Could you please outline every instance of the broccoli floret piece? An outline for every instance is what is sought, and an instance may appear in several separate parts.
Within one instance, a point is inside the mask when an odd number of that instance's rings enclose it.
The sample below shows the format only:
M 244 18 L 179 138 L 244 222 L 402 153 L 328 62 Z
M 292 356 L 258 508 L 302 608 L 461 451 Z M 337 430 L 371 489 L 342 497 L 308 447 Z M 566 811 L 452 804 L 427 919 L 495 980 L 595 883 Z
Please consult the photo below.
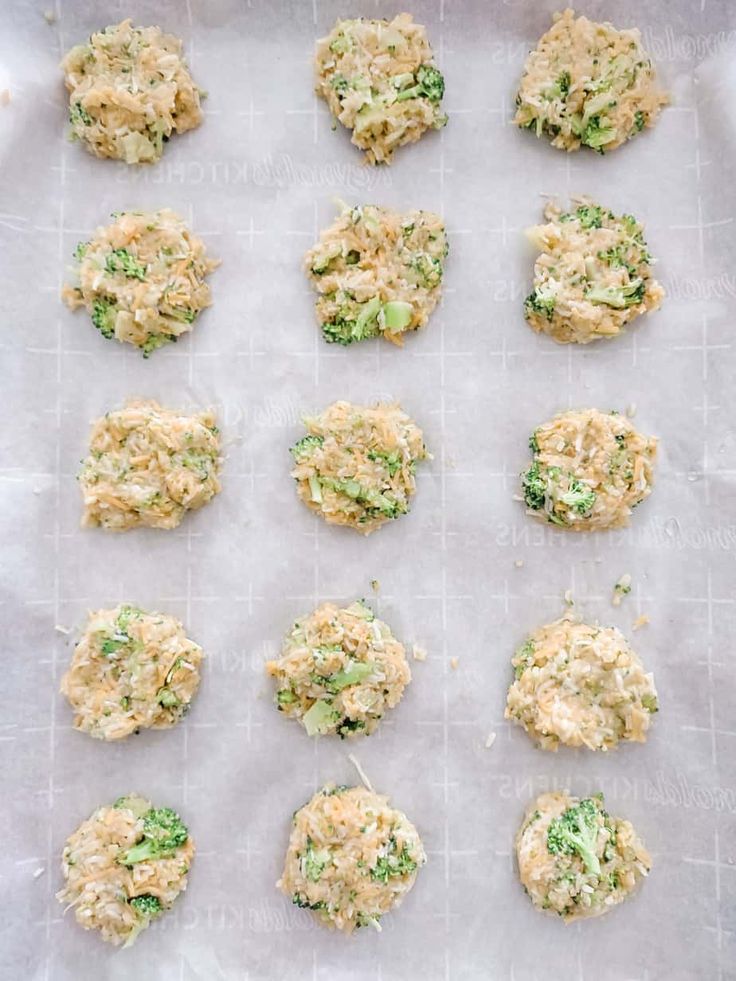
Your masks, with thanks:
M 304 873 L 307 879 L 312 882 L 317 882 L 320 878 L 323 871 L 330 860 L 329 852 L 327 850 L 319 851 L 315 849 L 311 838 L 307 836 L 307 845 L 304 857 Z
M 519 659 L 519 663 L 515 667 L 515 678 L 518 680 L 530 665 L 534 655 L 535 645 L 533 639 L 529 639 L 515 651 L 515 658 Z
M 639 110 L 635 112 L 634 119 L 634 126 L 635 132 L 640 132 L 644 128 L 646 121 L 646 117 L 645 113 Z
M 583 861 L 587 872 L 596 875 L 600 873 L 600 863 L 596 853 L 596 847 L 599 829 L 598 820 L 600 800 L 591 798 L 585 798 L 550 822 L 547 834 L 547 847 L 551 854 L 579 855 Z
M 126 809 L 132 811 L 137 818 L 142 818 L 150 809 L 149 802 L 137 796 L 134 795 L 130 796 L 123 796 L 117 799 L 112 806 L 116 809 Z
M 555 307 L 555 297 L 552 295 L 545 295 L 539 292 L 539 289 L 535 289 L 532 293 L 527 296 L 524 302 L 524 310 L 526 319 L 529 319 L 534 313 L 544 317 L 548 320 L 552 319 Z
M 397 101 L 402 101 L 413 98 L 423 97 L 437 105 L 443 98 L 445 86 L 444 78 L 441 72 L 433 65 L 420 65 L 415 74 L 415 83 L 412 87 L 400 91 L 397 97 Z
M 349 733 L 365 729 L 365 722 L 360 720 L 356 720 L 346 717 L 339 723 L 337 731 L 341 739 L 345 739 Z
M 642 697 L 642 704 L 647 711 L 652 714 L 658 712 L 658 700 L 656 695 L 647 694 Z
M 581 205 L 575 212 L 573 217 L 578 219 L 583 229 L 601 228 L 603 219 L 606 215 L 605 210 L 598 205 Z
M 411 264 L 411 268 L 416 274 L 418 280 L 418 284 L 428 289 L 434 288 L 440 284 L 443 276 L 443 270 L 441 260 L 432 256 L 425 252 L 418 252 L 412 257 Z
M 590 513 L 596 499 L 596 494 L 590 487 L 582 483 L 575 478 L 571 478 L 568 489 L 565 493 L 560 496 L 560 500 L 570 508 L 579 514 L 584 516 Z
M 320 680 L 326 690 L 334 694 L 349 686 L 359 684 L 369 676 L 374 668 L 374 664 L 362 662 L 358 662 L 344 670 L 333 674 Z
M 379 327 L 377 319 L 382 305 L 379 297 L 373 297 L 372 299 L 362 304 L 357 317 L 353 319 L 339 316 L 333 321 L 322 325 L 323 334 L 328 342 L 346 345 L 376 336 L 379 332 Z
M 540 450 L 536 430 L 529 436 L 528 444 L 530 449 L 533 454 L 538 454 Z
M 614 127 L 606 124 L 604 116 L 603 122 L 600 116 L 596 115 L 589 119 L 583 131 L 581 138 L 582 143 L 594 149 L 603 155 L 605 145 L 613 141 L 616 135 L 616 131 Z
M 146 267 L 140 263 L 124 248 L 114 249 L 106 258 L 105 265 L 106 270 L 111 273 L 122 272 L 128 278 L 135 278 L 143 282 L 145 278 Z
M 385 466 L 388 471 L 392 478 L 401 468 L 402 463 L 401 456 L 398 450 L 388 454 L 377 451 L 369 451 L 367 455 L 368 459 L 374 462 L 380 462 Z
M 524 495 L 524 499 L 528 507 L 534 510 L 538 510 L 544 507 L 546 495 L 547 482 L 545 478 L 542 474 L 538 463 L 534 462 L 521 476 L 522 487 Z
M 129 904 L 140 916 L 148 920 L 154 918 L 163 912 L 163 908 L 158 898 L 149 894 L 144 894 L 130 899 Z
M 298 699 L 295 693 L 290 689 L 282 689 L 277 692 L 276 700 L 279 707 L 297 702 Z
M 646 285 L 642 279 L 637 278 L 627 285 L 601 287 L 593 286 L 585 295 L 586 299 L 595 304 L 604 304 L 619 309 L 623 309 L 629 306 L 642 302 L 646 291 Z
M 410 303 L 403 301 L 390 301 L 383 305 L 379 318 L 379 322 L 388 333 L 397 333 L 403 331 L 410 325 L 413 313 L 413 309 Z
M 179 705 L 179 700 L 175 694 L 169 689 L 166 687 L 162 687 L 157 694 L 157 700 L 160 705 L 165 708 L 173 708 Z
M 389 878 L 401 876 L 409 874 L 416 870 L 417 866 L 406 846 L 403 847 L 401 853 L 397 855 L 396 850 L 397 844 L 393 835 L 389 841 L 388 854 L 379 858 L 374 866 L 370 871 L 371 878 L 377 881 L 388 883 Z
M 332 706 L 330 702 L 323 700 L 318 700 L 312 706 L 303 716 L 303 720 L 307 734 L 312 736 L 326 732 L 339 719 L 339 714 Z
M 90 246 L 90 242 L 79 242 L 76 247 L 73 254 L 76 260 L 81 261 Z
M 177 342 L 177 338 L 175 335 L 155 334 L 149 334 L 141 348 L 144 359 L 148 359 L 153 352 L 169 343 Z
M 81 102 L 77 101 L 70 108 L 70 123 L 73 125 L 81 124 L 87 126 L 93 124 L 93 119 L 87 111 L 82 105 Z
M 169 857 L 188 840 L 188 830 L 176 812 L 169 808 L 149 809 L 144 818 L 143 839 L 122 854 L 119 860 L 120 864 L 129 865 Z
M 114 337 L 114 331 L 117 307 L 115 301 L 110 298 L 101 298 L 94 301 L 91 318 L 94 325 L 106 339 L 110 339 Z
M 295 445 L 290 448 L 290 452 L 296 462 L 303 462 L 310 457 L 314 450 L 323 445 L 324 437 L 309 434 L 298 441 Z

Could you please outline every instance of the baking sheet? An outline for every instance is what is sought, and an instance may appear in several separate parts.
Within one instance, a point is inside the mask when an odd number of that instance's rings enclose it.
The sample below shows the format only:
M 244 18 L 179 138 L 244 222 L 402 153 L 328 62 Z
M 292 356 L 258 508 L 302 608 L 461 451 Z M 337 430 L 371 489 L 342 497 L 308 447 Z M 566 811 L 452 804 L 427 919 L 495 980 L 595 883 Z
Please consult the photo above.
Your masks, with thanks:
M 388 979 L 736 978 L 736 692 L 733 654 L 736 473 L 733 400 L 735 61 L 736 7 L 727 1 L 587 4 L 588 16 L 639 25 L 675 100 L 654 130 L 609 156 L 564 155 L 509 124 L 524 53 L 547 27 L 556 3 L 416 1 L 410 8 L 428 30 L 447 83 L 448 128 L 398 152 L 391 169 L 369 169 L 311 92 L 311 44 L 341 15 L 391 16 L 400 9 L 383 2 L 89 2 L 3 3 L 0 85 L 12 94 L 0 117 L 4 389 L 9 412 L 2 430 L 4 693 L 0 741 L 5 779 L 1 977 L 12 979 Z M 583 753 L 542 754 L 502 720 L 511 651 L 527 630 L 561 614 L 566 589 L 583 615 L 630 630 L 640 613 L 652 617 L 633 642 L 658 681 L 662 707 L 648 743 L 601 757 Z M 334 215 L 333 197 L 444 213 L 451 243 L 444 300 L 427 329 L 398 350 L 377 342 L 337 351 L 320 340 L 300 256 Z M 385 918 L 383 934 L 362 931 L 352 939 L 322 931 L 275 890 L 292 814 L 324 781 L 357 782 L 348 751 L 353 750 L 370 777 L 419 827 L 430 857 L 404 907 Z M 84 315 L 66 312 L 57 295 L 74 246 L 113 210 L 162 207 L 178 209 L 224 262 L 212 278 L 214 304 L 188 339 L 148 360 L 95 334 Z M 642 218 L 668 296 L 661 311 L 614 343 L 573 349 L 533 335 L 521 318 L 533 260 L 520 231 L 541 218 L 541 195 L 585 192 Z M 222 495 L 172 533 L 138 532 L 117 536 L 79 529 L 80 497 L 74 478 L 92 419 L 135 394 L 175 406 L 216 405 L 228 447 Z M 371 579 L 381 582 L 374 604 L 402 640 L 429 651 L 402 703 L 372 739 L 357 743 L 315 742 L 274 712 L 262 666 L 293 619 L 321 600 L 369 596 Z M 195 80 L 210 92 L 204 126 L 171 142 L 158 166 L 137 170 L 92 158 L 64 139 L 65 97 L 57 65 L 62 52 L 94 30 L 128 16 L 182 35 Z M 56 692 L 73 643 L 54 626 L 78 627 L 88 609 L 128 600 L 179 615 L 208 655 L 203 687 L 186 724 L 110 746 L 73 732 L 69 708 Z M 181 810 L 199 847 L 187 894 L 133 949 L 119 952 L 79 929 L 54 900 L 64 839 L 96 806 L 132 789 Z M 423 469 L 412 514 L 367 540 L 319 522 L 296 501 L 287 448 L 300 434 L 299 415 L 338 398 L 364 401 L 397 397 L 423 428 L 435 459 Z M 530 430 L 561 408 L 636 408 L 636 425 L 662 438 L 657 487 L 626 532 L 570 536 L 533 523 L 512 498 Z M 530 796 L 552 787 L 605 792 L 611 810 L 631 818 L 654 855 L 654 869 L 640 896 L 604 919 L 567 927 L 534 911 L 518 884 L 511 859 L 512 838 Z M 609 603 L 614 582 L 628 571 L 634 588 L 618 609 Z

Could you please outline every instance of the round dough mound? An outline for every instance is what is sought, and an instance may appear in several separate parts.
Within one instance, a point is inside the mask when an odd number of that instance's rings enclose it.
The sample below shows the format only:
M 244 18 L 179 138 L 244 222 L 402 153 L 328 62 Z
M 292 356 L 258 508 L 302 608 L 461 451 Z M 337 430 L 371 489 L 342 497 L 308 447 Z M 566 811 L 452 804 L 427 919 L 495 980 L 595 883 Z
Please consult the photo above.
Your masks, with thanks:
M 632 509 L 651 494 L 657 439 L 637 433 L 628 418 L 615 412 L 603 413 L 595 409 L 563 412 L 535 430 L 529 441 L 533 456 L 531 465 L 521 476 L 522 492 L 530 514 L 560 527 L 577 531 L 602 530 L 627 526 Z
M 69 100 L 72 135 L 83 143 L 89 152 L 98 157 L 124 160 L 128 164 L 156 161 L 161 157 L 164 143 L 174 132 L 182 133 L 199 126 L 203 118 L 200 106 L 200 95 L 181 56 L 182 42 L 176 37 L 162 33 L 158 27 L 134 28 L 129 19 L 92 35 L 88 41 L 69 50 L 62 63 Z
M 418 870 L 427 860 L 417 831 L 402 812 L 389 807 L 387 798 L 361 787 L 335 787 L 327 785 L 295 813 L 283 874 L 277 885 L 297 906 L 312 910 L 320 924 L 350 933 L 356 928 L 369 925 L 378 928 L 381 916 L 400 903 L 413 886 Z
M 214 414 L 208 411 L 189 416 L 163 408 L 154 401 L 130 401 L 123 409 L 111 411 L 94 423 L 89 452 L 78 477 L 84 500 L 83 526 L 119 531 L 141 526 L 170 529 L 179 525 L 186 511 L 200 508 L 219 492 L 220 444 Z
M 368 163 L 390 162 L 393 152 L 398 146 L 417 141 L 428 128 L 441 129 L 448 121 L 440 106 L 444 91 L 444 79 L 433 63 L 433 55 L 423 26 L 414 23 L 411 15 L 403 13 L 391 21 L 358 19 L 338 21 L 328 36 L 318 41 L 315 61 L 317 94 L 326 101 L 334 118 L 353 131 L 351 142 L 365 151 Z
M 188 230 L 181 218 L 172 211 L 165 209 L 157 212 L 118 213 L 110 226 L 98 228 L 93 240 L 78 244 L 75 256 L 79 263 L 79 286 L 64 286 L 62 296 L 72 310 L 84 305 L 103 337 L 129 343 L 142 349 L 144 356 L 193 329 L 193 324 L 200 311 L 211 304 L 210 289 L 204 278 L 218 265 L 218 261 L 207 258 L 204 244 Z
M 604 809 L 602 793 L 581 801 L 564 793 L 544 793 L 530 806 L 516 838 L 516 851 L 520 880 L 532 902 L 539 909 L 557 914 L 567 921 L 601 915 L 626 899 L 651 870 L 651 858 L 628 820 L 611 817 Z M 584 857 L 569 839 L 581 836 L 589 848 Z
M 511 659 L 516 679 L 509 688 L 505 717 L 521 725 L 542 749 L 556 751 L 560 744 L 604 751 L 615 747 L 620 740 L 645 742 L 652 715 L 659 708 L 652 675 L 644 672 L 643 665 L 620 631 L 613 627 L 595 627 L 564 617 L 534 631 Z
M 403 334 L 424 326 L 440 298 L 444 259 L 449 249 L 441 217 L 430 212 L 413 211 L 403 215 L 380 207 L 366 205 L 352 208 L 346 206 L 336 222 L 321 234 L 319 243 L 306 254 L 306 271 L 319 295 L 316 306 L 317 316 L 326 341 L 345 345 L 380 335 L 398 345 L 403 343 Z
M 90 616 L 84 633 L 75 649 L 71 664 L 61 683 L 61 692 L 66 696 L 75 712 L 74 728 L 106 741 L 124 738 L 143 728 L 168 728 L 175 725 L 186 713 L 199 685 L 202 649 L 187 637 L 181 623 L 173 617 L 152 613 L 127 605 L 122 605 L 110 610 L 100 610 Z
M 66 906 L 74 908 L 77 922 L 86 929 L 98 929 L 103 939 L 115 945 L 130 946 L 140 933 L 171 906 L 187 885 L 187 875 L 196 849 L 193 842 L 177 814 L 169 809 L 152 809 L 150 801 L 133 794 L 118 799 L 113 806 L 99 807 L 67 840 L 62 857 L 62 871 L 66 885 L 57 894 L 57 899 Z M 137 854 L 129 853 L 135 847 Z
M 328 523 L 349 526 L 367 535 L 387 522 L 408 512 L 410 499 L 416 491 L 415 472 L 416 463 L 429 457 L 421 431 L 396 403 L 380 403 L 373 407 L 364 407 L 339 400 L 319 415 L 303 419 L 309 433 L 290 449 L 296 463 L 291 475 L 297 480 L 297 493 L 309 508 L 321 514 Z
M 641 314 L 658 309 L 664 295 L 663 287 L 651 276 L 650 264 L 652 260 L 643 237 L 643 227 L 630 215 L 616 216 L 587 197 L 575 199 L 575 211 L 563 213 L 555 203 L 548 204 L 544 213 L 547 223 L 527 230 L 528 237 L 541 252 L 534 265 L 534 289 L 524 303 L 525 318 L 535 331 L 546 333 L 560 343 L 585 343 L 602 338 L 611 338 L 622 332 L 626 324 Z
M 300 722 L 310 735 L 339 734 L 342 738 L 374 732 L 386 710 L 398 704 L 411 677 L 403 645 L 394 638 L 388 625 L 376 617 L 367 605 L 359 601 L 344 609 L 325 602 L 311 614 L 295 623 L 284 641 L 280 658 L 267 662 L 267 671 L 279 683 L 275 701 L 280 711 Z
M 552 28 L 541 38 L 537 47 L 528 57 L 517 96 L 515 122 L 521 127 L 534 130 L 537 136 L 548 135 L 553 146 L 569 151 L 577 150 L 584 144 L 602 154 L 621 145 L 646 127 L 653 126 L 668 97 L 657 85 L 651 60 L 641 46 L 640 32 L 635 29 L 618 31 L 609 23 L 595 23 L 584 17 L 575 18 L 574 11 L 568 8 L 561 14 L 555 14 Z

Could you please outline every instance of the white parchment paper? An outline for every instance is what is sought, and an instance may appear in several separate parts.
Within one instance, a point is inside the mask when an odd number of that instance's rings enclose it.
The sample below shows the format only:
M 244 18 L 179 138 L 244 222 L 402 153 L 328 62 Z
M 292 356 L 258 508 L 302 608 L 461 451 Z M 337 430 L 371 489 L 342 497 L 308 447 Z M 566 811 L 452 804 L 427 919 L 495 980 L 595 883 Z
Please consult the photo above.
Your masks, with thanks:
M 410 8 L 428 30 L 447 83 L 448 128 L 398 152 L 392 168 L 370 170 L 312 93 L 311 47 L 339 15 L 391 16 L 402 8 L 383 2 L 196 0 L 189 2 L 13 0 L 2 5 L 0 84 L 12 97 L 0 114 L 4 425 L 0 509 L 3 525 L 2 894 L 1 976 L 16 981 L 344 979 L 724 979 L 736 977 L 736 776 L 734 368 L 736 77 L 733 46 L 736 9 L 729 0 L 587 3 L 585 14 L 641 27 L 674 101 L 654 130 L 607 157 L 559 152 L 509 124 L 524 53 L 548 26 L 555 2 L 417 0 Z M 533 626 L 560 615 L 567 588 L 581 614 L 630 630 L 642 612 L 652 619 L 633 641 L 658 682 L 662 708 L 648 743 L 611 754 L 541 753 L 502 720 L 511 652 Z M 300 257 L 334 213 L 333 197 L 443 212 L 451 241 L 444 302 L 427 329 L 398 351 L 377 341 L 339 351 L 320 339 Z M 330 935 L 275 891 L 292 814 L 324 781 L 357 782 L 347 751 L 354 750 L 370 777 L 420 827 L 430 859 L 403 908 L 386 918 L 383 934 Z M 214 303 L 188 339 L 144 362 L 133 350 L 107 341 L 59 302 L 59 290 L 74 247 L 114 210 L 162 207 L 180 211 L 224 262 L 212 278 Z M 577 349 L 534 336 L 521 317 L 533 259 L 521 231 L 541 218 L 542 192 L 562 197 L 580 191 L 642 218 L 668 296 L 662 309 L 620 340 Z M 172 533 L 109 534 L 79 530 L 81 503 L 74 477 L 93 418 L 137 394 L 174 406 L 216 405 L 228 447 L 222 495 Z M 372 578 L 381 581 L 375 604 L 402 640 L 428 648 L 404 701 L 373 738 L 352 745 L 313 740 L 275 713 L 262 667 L 293 619 L 324 599 L 370 598 Z M 169 143 L 161 163 L 143 170 L 94 159 L 65 139 L 66 101 L 58 65 L 62 52 L 94 30 L 128 16 L 182 35 L 196 81 L 210 92 L 204 126 Z M 179 728 L 105 746 L 73 731 L 69 708 L 56 691 L 74 642 L 54 627 L 78 628 L 88 609 L 128 601 L 178 614 L 208 655 L 197 705 Z M 59 857 L 65 838 L 96 806 L 132 789 L 181 810 L 199 847 L 186 896 L 133 949 L 117 952 L 61 915 Z M 321 524 L 296 501 L 287 448 L 300 435 L 299 416 L 339 398 L 366 401 L 396 396 L 423 428 L 435 459 L 422 472 L 412 514 L 368 539 Z M 657 487 L 624 533 L 574 537 L 533 523 L 512 498 L 533 426 L 565 407 L 637 408 L 636 424 L 662 438 Z M 511 856 L 513 837 L 529 798 L 552 787 L 604 792 L 611 810 L 629 816 L 653 852 L 655 868 L 640 895 L 608 917 L 569 927 L 535 912 L 518 883 Z M 609 603 L 614 582 L 628 571 L 634 589 L 618 609 Z

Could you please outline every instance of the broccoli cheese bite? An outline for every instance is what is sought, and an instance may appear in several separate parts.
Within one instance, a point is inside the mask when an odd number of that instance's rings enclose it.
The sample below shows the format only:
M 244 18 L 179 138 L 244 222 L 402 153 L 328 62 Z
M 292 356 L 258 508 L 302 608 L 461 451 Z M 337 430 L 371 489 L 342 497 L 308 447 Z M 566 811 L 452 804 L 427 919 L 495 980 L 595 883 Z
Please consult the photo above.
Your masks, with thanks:
M 183 133 L 200 125 L 203 117 L 200 105 L 201 91 L 196 87 L 182 58 L 182 42 L 176 37 L 162 33 L 158 27 L 136 28 L 129 19 L 91 35 L 89 40 L 72 48 L 61 63 L 69 98 L 70 119 L 73 138 L 80 140 L 88 151 L 98 157 L 119 159 L 131 164 L 156 161 L 161 157 L 164 144 L 173 133 Z
M 543 793 L 529 808 L 516 838 L 516 851 L 520 880 L 533 904 L 539 909 L 559 915 L 566 921 L 602 915 L 628 898 L 651 869 L 651 858 L 628 820 L 611 817 L 603 806 L 603 794 L 597 794 L 581 800 L 564 793 Z
M 219 492 L 220 448 L 219 433 L 213 413 L 208 411 L 187 415 L 163 408 L 154 401 L 130 401 L 122 409 L 110 411 L 93 425 L 89 453 L 78 476 L 84 503 L 82 526 L 121 531 L 142 525 L 155 528 L 170 529 L 177 527 L 187 511 L 200 508 Z
M 573 531 L 602 530 L 626 526 L 633 508 L 650 495 L 653 485 L 657 440 L 638 433 L 628 419 L 616 412 L 603 413 L 595 409 L 562 412 L 536 429 L 528 441 L 533 461 L 521 476 L 521 488 L 528 513 L 542 520 Z
M 349 933 L 358 927 L 371 926 L 380 930 L 379 918 L 401 903 L 414 884 L 418 870 L 427 860 L 417 831 L 402 812 L 390 807 L 387 798 L 361 787 L 335 787 L 328 784 L 294 814 L 290 839 L 282 875 L 277 885 L 298 906 L 313 911 L 316 921 L 322 925 Z
M 198 314 L 211 303 L 211 293 L 204 279 L 220 262 L 207 257 L 203 242 L 190 232 L 180 217 L 167 208 L 156 212 L 124 212 L 113 215 L 115 220 L 110 226 L 98 228 L 92 240 L 80 243 L 74 253 L 78 264 L 78 284 L 64 287 L 62 297 L 72 310 L 84 306 L 103 337 L 129 343 L 141 349 L 145 358 L 168 342 L 175 342 L 183 334 L 191 331 Z
M 512 657 L 515 679 L 508 691 L 505 717 L 519 724 L 542 749 L 556 751 L 559 745 L 605 751 L 614 748 L 620 740 L 645 742 L 654 712 L 658 711 L 658 699 L 652 675 L 645 673 L 642 663 L 619 630 L 613 627 L 599 627 L 577 622 L 569 615 L 534 631 Z
M 326 101 L 334 118 L 353 131 L 351 143 L 364 150 L 368 163 L 390 162 L 395 148 L 418 140 L 427 129 L 441 129 L 448 121 L 440 106 L 445 86 L 443 76 L 433 63 L 433 55 L 423 26 L 414 23 L 411 15 L 404 13 L 390 21 L 361 19 L 338 21 L 328 36 L 318 40 L 315 61 L 317 94 Z
M 325 340 L 345 345 L 379 335 L 401 346 L 404 333 L 423 327 L 440 299 L 444 260 L 448 247 L 443 223 L 440 217 L 430 212 L 417 211 L 401 214 L 372 205 L 345 207 L 334 224 L 321 234 L 319 243 L 308 252 L 305 261 L 307 274 L 319 295 L 316 306 L 317 315 Z
M 525 318 L 533 330 L 547 334 L 560 343 L 586 343 L 602 338 L 613 338 L 623 331 L 624 326 L 641 314 L 658 309 L 665 292 L 651 274 L 652 260 L 643 237 L 643 228 L 632 215 L 617 216 L 588 198 L 581 197 L 574 200 L 575 209 L 565 213 L 554 203 L 548 203 L 544 212 L 547 223 L 527 230 L 528 239 L 541 251 L 534 265 L 534 287 L 524 304 Z
M 112 806 L 99 807 L 67 840 L 62 857 L 62 871 L 66 885 L 57 894 L 57 899 L 68 908 L 74 908 L 76 921 L 84 928 L 99 930 L 102 939 L 115 945 L 131 946 L 142 931 L 171 907 L 187 885 L 187 877 L 194 855 L 195 847 L 186 827 L 177 813 L 169 808 L 153 808 L 150 801 L 134 794 L 119 798 Z
M 364 602 L 358 601 L 346 608 L 339 608 L 331 603 L 324 603 L 313 612 L 295 622 L 284 641 L 280 658 L 267 662 L 266 670 L 277 682 L 276 704 L 281 712 L 301 723 L 309 735 L 337 734 L 342 738 L 374 733 L 386 710 L 398 704 L 411 677 L 403 645 L 394 638 L 388 625 L 381 621 Z
M 409 511 L 409 503 L 416 490 L 415 474 L 416 464 L 429 457 L 421 431 L 397 403 L 380 403 L 373 407 L 358 406 L 339 400 L 319 415 L 303 419 L 309 433 L 290 448 L 295 464 L 291 474 L 296 479 L 298 496 L 310 509 L 320 513 L 328 523 L 351 527 L 366 535 Z
M 98 611 L 90 615 L 83 635 L 76 646 L 70 666 L 61 683 L 61 690 L 75 712 L 73 727 L 94 737 L 109 740 L 121 739 L 144 728 L 168 728 L 176 724 L 186 713 L 199 685 L 202 649 L 187 637 L 181 623 L 173 617 L 148 612 L 129 605 L 122 605 L 112 609 Z
M 617 30 L 609 23 L 596 23 L 584 17 L 575 18 L 574 11 L 569 9 L 554 15 L 554 25 L 540 40 L 527 59 L 516 99 L 515 124 L 534 131 L 538 137 L 546 134 L 554 147 L 569 151 L 578 150 L 583 144 L 602 154 L 621 145 L 647 127 L 653 126 L 668 97 L 658 86 L 651 60 L 641 46 L 639 30 Z

